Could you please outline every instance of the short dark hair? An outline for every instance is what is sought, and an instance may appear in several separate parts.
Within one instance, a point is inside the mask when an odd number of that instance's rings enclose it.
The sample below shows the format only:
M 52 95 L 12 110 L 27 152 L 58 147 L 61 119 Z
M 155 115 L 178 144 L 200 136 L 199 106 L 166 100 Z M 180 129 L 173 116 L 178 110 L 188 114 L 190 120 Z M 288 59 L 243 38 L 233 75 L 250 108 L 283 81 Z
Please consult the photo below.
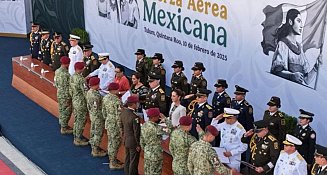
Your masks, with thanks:
M 178 96 L 183 97 L 184 96 L 184 92 L 183 91 L 179 89 L 176 89 L 171 92 L 175 92 Z
M 133 75 L 138 79 L 142 78 L 141 77 L 141 74 L 139 72 L 135 72 L 131 75 L 133 76 Z
M 121 71 L 119 72 L 123 72 L 124 73 L 125 72 L 125 68 L 123 66 L 119 65 L 115 67 Z

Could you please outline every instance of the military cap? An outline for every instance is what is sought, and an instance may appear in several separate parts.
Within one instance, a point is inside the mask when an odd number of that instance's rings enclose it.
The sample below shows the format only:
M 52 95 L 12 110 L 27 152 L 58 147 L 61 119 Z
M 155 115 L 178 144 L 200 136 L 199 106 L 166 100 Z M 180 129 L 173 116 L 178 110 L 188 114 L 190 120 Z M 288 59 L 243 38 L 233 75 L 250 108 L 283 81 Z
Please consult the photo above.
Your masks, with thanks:
M 149 118 L 155 117 L 160 115 L 160 111 L 159 108 L 150 108 L 147 110 L 147 114 Z
M 89 81 L 89 85 L 92 86 L 98 85 L 100 82 L 100 78 L 96 77 L 91 77 Z
M 87 44 L 83 46 L 83 51 L 87 51 L 93 48 L 93 45 L 91 44 Z
M 150 74 L 148 77 L 148 82 L 153 82 L 155 80 L 160 80 L 161 76 L 156 74 L 152 75 L 154 74 Z
M 316 144 L 315 148 L 316 147 L 315 157 L 316 156 L 323 156 L 326 160 L 327 158 L 327 148 L 318 144 Z
M 182 61 L 176 60 L 172 66 L 172 68 L 176 68 L 179 67 L 183 70 L 182 71 L 184 70 L 183 63 Z
M 135 55 L 142 55 L 146 56 L 145 51 L 144 49 L 137 49 L 137 52 L 136 50 Z
M 74 69 L 77 70 L 81 70 L 85 67 L 85 63 L 83 62 L 76 62 L 74 66 Z
M 70 64 L 70 58 L 67 56 L 62 56 L 60 59 L 61 64 Z
M 41 35 L 50 34 L 49 30 L 45 29 L 43 29 L 40 33 Z
M 224 112 L 223 117 L 229 118 L 227 117 L 229 117 L 238 115 L 240 112 L 240 111 L 235 109 L 229 108 L 224 108 Z
M 108 86 L 108 90 L 118 90 L 119 88 L 119 84 L 114 82 L 110 83 Z
M 203 64 L 202 62 L 195 62 L 194 66 L 190 69 L 193 70 L 202 70 L 203 73 L 206 69 Z
M 40 25 L 38 22 L 32 22 L 31 25 L 32 27 L 36 27 Z
M 237 85 L 235 85 L 236 90 L 235 90 L 234 94 L 239 95 L 245 95 L 247 91 L 248 93 L 249 91 L 248 90 L 244 88 Z
M 272 96 L 270 100 L 267 104 L 267 105 L 272 106 L 277 106 L 279 109 L 281 106 L 281 102 L 279 97 L 273 96 Z
M 58 38 L 62 36 L 62 33 L 58 32 L 55 32 L 53 36 L 55 37 L 53 38 Z
M 300 111 L 300 115 L 299 118 L 303 118 L 312 119 L 312 118 L 314 115 L 314 114 L 309 112 L 302 109 L 298 110 Z
M 80 40 L 80 37 L 76 35 L 71 34 L 68 36 L 70 36 L 69 40 Z
M 101 61 L 107 59 L 109 59 L 109 53 L 98 53 L 99 59 L 97 60 Z
M 160 53 L 155 53 L 153 57 L 151 58 L 154 59 L 159 59 L 161 64 L 162 63 L 164 62 L 163 55 Z
M 179 120 L 179 124 L 183 126 L 188 126 L 192 124 L 192 118 L 189 116 L 182 116 Z
M 218 132 L 217 128 L 211 125 L 208 125 L 206 128 L 206 132 L 208 132 L 214 136 L 216 136 L 214 137 L 218 136 L 219 132 Z
M 206 89 L 202 88 L 198 88 L 196 95 L 199 96 L 208 96 L 211 92 L 211 90 Z
M 217 87 L 221 87 L 221 86 L 225 88 L 228 88 L 228 84 L 227 84 L 226 80 L 222 79 L 218 79 L 216 84 L 213 86 Z
M 269 123 L 265 120 L 258 120 L 260 121 L 253 122 L 255 132 L 257 132 L 264 128 L 268 127 Z
M 284 146 L 285 145 L 289 145 L 293 146 L 298 145 L 302 145 L 302 141 L 297 138 L 296 137 L 289 134 L 286 134 L 286 140 L 283 141 Z
M 132 95 L 127 98 L 127 103 L 135 103 L 139 102 L 139 99 L 137 95 Z

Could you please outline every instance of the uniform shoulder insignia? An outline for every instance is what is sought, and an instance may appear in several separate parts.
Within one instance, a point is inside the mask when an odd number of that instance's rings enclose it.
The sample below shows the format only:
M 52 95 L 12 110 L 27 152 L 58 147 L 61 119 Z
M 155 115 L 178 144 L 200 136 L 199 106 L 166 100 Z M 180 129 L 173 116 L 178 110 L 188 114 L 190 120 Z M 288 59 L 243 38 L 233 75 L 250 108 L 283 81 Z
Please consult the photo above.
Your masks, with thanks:
M 297 154 L 297 158 L 302 161 L 305 159 L 299 154 Z
M 66 46 L 66 43 L 65 42 L 61 42 L 62 45 L 65 46 Z
M 139 123 L 139 118 L 138 117 L 134 119 L 136 123 Z
M 163 69 L 161 69 L 161 75 L 165 75 L 166 73 L 167 72 Z
M 162 93 L 164 93 L 164 91 L 160 88 L 159 87 L 159 92 Z
M 91 60 L 95 60 L 95 58 L 92 54 L 91 59 Z
M 282 112 L 278 112 L 278 114 L 280 118 L 284 118 L 284 116 Z
M 276 141 L 276 138 L 274 136 L 270 135 L 267 137 L 272 141 Z
M 81 51 L 83 50 L 79 47 L 76 48 L 80 51 Z
M 230 96 L 226 93 L 225 92 L 224 97 L 228 98 Z
M 244 101 L 244 105 L 246 106 L 250 106 L 248 102 L 245 100 Z
M 244 129 L 244 128 L 241 124 L 237 124 L 237 127 L 240 129 Z
M 208 104 L 206 104 L 206 107 L 210 110 L 213 108 Z
M 311 139 L 315 139 L 316 137 L 316 135 L 314 131 L 313 133 L 311 133 L 310 137 Z
M 110 68 L 113 67 L 112 63 L 110 62 L 109 61 L 109 66 Z
M 280 153 L 284 153 L 286 151 L 282 150 L 281 151 Z

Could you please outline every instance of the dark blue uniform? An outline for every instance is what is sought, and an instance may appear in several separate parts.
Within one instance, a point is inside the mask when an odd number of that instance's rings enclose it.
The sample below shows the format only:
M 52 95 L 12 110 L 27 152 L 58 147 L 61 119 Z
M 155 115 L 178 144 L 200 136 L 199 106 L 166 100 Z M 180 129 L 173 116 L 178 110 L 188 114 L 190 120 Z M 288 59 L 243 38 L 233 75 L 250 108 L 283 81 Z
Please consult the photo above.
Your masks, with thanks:
M 220 96 L 218 92 L 215 92 L 212 100 L 213 114 L 214 118 L 215 117 L 220 114 L 224 113 L 224 108 L 230 108 L 231 106 L 231 99 L 229 95 L 225 92 L 223 92 Z
M 49 38 L 47 39 L 42 39 L 41 42 L 40 46 L 39 57 L 43 62 L 43 63 L 47 65 L 52 64 L 51 56 L 50 49 L 51 51 L 51 47 L 53 40 Z
M 40 45 L 41 38 L 41 34 L 38 32 L 32 32 L 30 35 L 30 50 L 32 57 L 33 58 L 37 59 L 39 55 Z
M 197 103 L 195 106 L 192 115 L 192 128 L 190 132 L 191 134 L 192 135 L 198 139 L 198 134 L 196 130 L 196 127 L 198 123 L 204 131 L 206 127 L 211 124 L 212 118 L 213 117 L 212 112 L 212 108 L 207 102 L 205 103 L 199 107 L 199 106 Z
M 294 136 L 298 138 L 302 141 L 302 145 L 298 146 L 297 149 L 298 151 L 306 161 L 308 164 L 312 164 L 314 159 L 314 155 L 316 142 L 316 134 L 314 130 L 309 125 L 304 128 L 301 127 L 303 126 L 298 125 L 297 126 L 294 131 Z
M 240 114 L 238 116 L 238 120 L 245 129 L 247 131 L 251 129 L 253 129 L 253 125 L 254 119 L 253 114 L 253 110 L 252 106 L 244 99 L 239 105 L 238 102 L 234 99 L 233 99 L 231 104 L 231 108 L 235 109 L 240 111 Z

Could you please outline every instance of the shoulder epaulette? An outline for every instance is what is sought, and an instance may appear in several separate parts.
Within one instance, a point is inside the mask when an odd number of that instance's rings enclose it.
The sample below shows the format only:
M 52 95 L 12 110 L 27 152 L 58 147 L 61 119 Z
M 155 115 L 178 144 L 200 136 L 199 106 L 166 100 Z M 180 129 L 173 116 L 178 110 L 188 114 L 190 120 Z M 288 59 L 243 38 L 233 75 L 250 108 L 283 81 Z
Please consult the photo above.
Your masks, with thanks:
M 249 103 L 245 100 L 244 99 L 244 104 L 245 106 L 249 106 Z
M 210 110 L 213 108 L 208 104 L 206 104 L 206 107 Z
M 274 136 L 270 135 L 267 137 L 272 141 L 276 141 L 276 138 Z
M 280 153 L 284 153 L 286 151 L 282 150 L 281 149 Z
M 305 159 L 298 153 L 297 156 L 298 159 L 302 161 Z
M 160 88 L 159 87 L 159 92 L 162 93 L 164 93 L 164 91 Z
M 278 114 L 280 118 L 284 118 L 284 115 L 280 112 L 278 112 Z
M 240 129 L 244 129 L 244 128 L 241 124 L 237 124 L 237 127 Z
M 224 96 L 227 98 L 230 96 L 226 93 L 224 93 Z
M 61 40 L 61 44 L 64 46 L 66 46 L 66 43 L 62 41 Z
M 77 47 L 78 50 L 81 51 L 82 51 L 81 47 Z

